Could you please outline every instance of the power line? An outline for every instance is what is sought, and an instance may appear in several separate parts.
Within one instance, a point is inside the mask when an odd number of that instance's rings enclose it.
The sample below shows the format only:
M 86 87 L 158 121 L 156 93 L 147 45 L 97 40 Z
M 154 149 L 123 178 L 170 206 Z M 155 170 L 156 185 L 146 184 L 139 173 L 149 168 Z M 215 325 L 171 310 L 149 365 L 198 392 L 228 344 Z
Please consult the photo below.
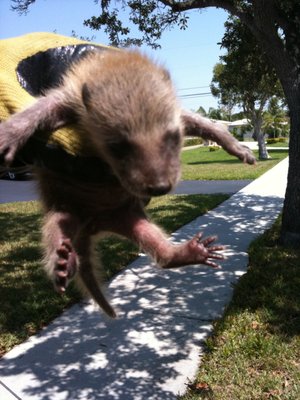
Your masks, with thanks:
M 178 89 L 178 91 L 183 91 L 187 90 L 202 89 L 208 88 L 211 86 L 195 86 L 197 87 L 193 87 Z
M 194 93 L 190 94 L 180 95 L 178 97 L 183 99 L 192 98 L 197 98 L 201 97 L 212 96 L 212 93 L 210 92 L 204 92 L 200 93 Z

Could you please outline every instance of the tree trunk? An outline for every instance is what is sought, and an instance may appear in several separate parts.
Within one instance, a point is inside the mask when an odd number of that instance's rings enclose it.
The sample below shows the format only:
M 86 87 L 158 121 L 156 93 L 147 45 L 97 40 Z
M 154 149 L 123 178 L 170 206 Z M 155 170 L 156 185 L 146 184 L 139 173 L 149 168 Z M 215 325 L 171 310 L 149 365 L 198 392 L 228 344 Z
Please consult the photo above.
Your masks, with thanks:
M 263 132 L 261 130 L 257 135 L 257 139 L 259 151 L 259 160 L 265 160 L 271 158 L 267 150 L 265 140 L 265 136 Z
M 263 120 L 262 121 L 262 116 L 260 113 L 258 116 L 258 111 L 254 111 L 252 117 L 252 122 L 254 129 L 253 137 L 255 137 L 258 143 L 259 153 L 259 159 L 262 160 L 269 159 L 270 157 L 267 150 L 265 142 L 265 136 L 261 129 Z
M 298 102 L 293 106 L 289 105 L 291 122 L 289 156 L 289 165 L 288 180 L 284 204 L 282 221 L 281 234 L 280 240 L 283 245 L 298 248 L 300 247 L 300 90 L 298 90 Z

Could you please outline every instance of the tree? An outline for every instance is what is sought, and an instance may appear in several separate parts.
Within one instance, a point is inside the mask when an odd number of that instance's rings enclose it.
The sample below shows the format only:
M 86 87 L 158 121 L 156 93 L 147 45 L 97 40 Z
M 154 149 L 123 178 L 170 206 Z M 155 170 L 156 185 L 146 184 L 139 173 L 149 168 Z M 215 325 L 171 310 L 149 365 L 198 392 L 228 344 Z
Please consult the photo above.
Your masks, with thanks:
M 289 166 L 288 181 L 283 211 L 281 234 L 282 243 L 299 247 L 300 243 L 300 158 L 299 154 L 300 144 L 300 32 L 300 0 L 126 0 L 117 2 L 128 7 L 131 21 L 136 23 L 143 35 L 141 39 L 147 43 L 155 46 L 163 31 L 168 28 L 178 24 L 181 29 L 187 28 L 188 18 L 187 11 L 196 9 L 200 10 L 209 7 L 222 8 L 240 19 L 250 30 L 265 53 L 270 63 L 274 68 L 281 83 L 289 109 L 291 126 L 290 131 Z M 87 25 L 97 29 L 106 24 L 106 29 L 112 33 L 126 35 L 116 8 L 111 9 L 111 0 L 101 0 L 102 12 L 97 20 L 86 21 Z M 26 8 L 36 0 L 12 0 L 18 10 Z
M 200 106 L 196 112 L 200 114 L 205 117 L 206 116 L 207 116 L 206 110 L 201 106 Z
M 209 109 L 207 115 L 210 118 L 216 120 L 222 120 L 222 113 L 220 109 L 219 108 L 217 109 L 213 107 L 209 107 Z
M 263 113 L 268 103 L 274 95 L 283 97 L 282 89 L 273 67 L 268 63 L 265 54 L 263 53 L 256 40 L 247 27 L 236 17 L 230 17 L 225 24 L 226 31 L 221 43 L 221 47 L 226 48 L 227 53 L 220 57 L 221 63 L 215 64 L 211 86 L 212 94 L 220 99 L 221 104 L 232 106 L 237 105 L 242 107 L 246 116 L 251 122 L 254 129 L 254 138 L 258 141 L 259 149 L 259 159 L 265 159 L 269 158 L 265 143 L 265 136 L 262 130 L 263 118 Z
M 211 85 L 211 91 L 214 96 L 219 98 L 222 105 L 232 104 L 232 106 L 237 105 L 242 107 L 245 115 L 251 122 L 254 130 L 253 135 L 254 139 L 258 141 L 259 151 L 259 159 L 268 159 L 269 155 L 266 148 L 265 141 L 265 136 L 262 130 L 263 118 L 263 111 L 267 101 L 267 96 L 265 95 L 257 97 L 258 91 L 254 88 L 260 88 L 256 85 L 252 85 L 250 80 L 243 79 L 241 75 L 237 75 L 236 71 L 239 63 L 237 58 L 234 62 L 235 66 L 231 63 L 219 63 L 214 66 L 213 77 Z M 241 70 L 245 71 L 241 65 Z
M 216 120 L 223 120 L 230 121 L 231 119 L 231 114 L 230 109 L 229 111 L 227 107 L 222 106 L 222 107 L 215 108 L 210 106 L 206 116 L 211 119 Z
M 263 125 L 262 127 L 265 133 L 267 133 L 270 138 L 284 137 L 288 135 L 289 127 L 288 116 L 287 118 L 286 112 L 282 105 L 279 104 L 280 100 L 275 96 L 270 100 L 267 111 L 263 115 Z
M 224 64 L 218 63 L 214 66 L 213 73 L 213 78 L 210 87 L 212 94 L 220 99 L 220 104 L 228 109 L 230 116 L 235 105 L 240 102 L 236 99 L 236 90 L 232 90 L 231 84 L 227 84 L 227 80 L 224 71 Z

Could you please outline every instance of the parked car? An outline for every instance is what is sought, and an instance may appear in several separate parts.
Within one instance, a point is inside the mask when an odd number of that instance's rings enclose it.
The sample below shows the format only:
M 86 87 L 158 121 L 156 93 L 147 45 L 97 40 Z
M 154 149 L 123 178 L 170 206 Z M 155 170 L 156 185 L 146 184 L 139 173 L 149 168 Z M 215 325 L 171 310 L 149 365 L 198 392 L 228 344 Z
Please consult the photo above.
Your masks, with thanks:
M 30 169 L 26 164 L 19 162 L 12 167 L 2 167 L 0 164 L 0 179 L 11 180 L 29 180 L 33 179 L 33 175 Z
M 0 179 L 9 180 L 14 180 L 18 181 L 27 180 L 31 180 L 32 178 L 32 174 L 29 172 L 23 172 L 23 173 L 12 171 L 7 171 Z

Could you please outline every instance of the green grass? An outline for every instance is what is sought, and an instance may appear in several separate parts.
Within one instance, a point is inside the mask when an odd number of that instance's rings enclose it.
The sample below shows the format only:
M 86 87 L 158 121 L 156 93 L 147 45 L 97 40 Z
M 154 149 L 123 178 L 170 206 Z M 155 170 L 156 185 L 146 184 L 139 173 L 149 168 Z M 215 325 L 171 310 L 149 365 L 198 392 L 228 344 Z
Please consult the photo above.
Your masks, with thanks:
M 267 144 L 268 149 L 269 147 L 273 148 L 280 147 L 284 147 L 288 148 L 289 146 L 288 142 L 276 142 L 278 143 Z
M 283 159 L 288 156 L 288 150 L 280 151 L 279 150 L 269 151 L 269 153 L 272 158 L 268 160 L 258 161 L 256 165 L 249 165 L 241 163 L 239 160 L 232 156 L 231 156 L 222 149 L 216 151 L 210 152 L 207 147 L 201 147 L 199 148 L 182 152 L 182 179 L 187 180 L 216 180 L 220 179 L 229 180 L 255 179 Z M 257 151 L 253 152 L 258 156 L 257 155 Z
M 226 399 L 235 400 L 275 399 L 282 400 L 295 400 L 300 398 L 300 250 L 288 250 L 278 245 L 280 219 L 276 224 L 260 238 L 253 242 L 249 250 L 250 264 L 248 272 L 240 279 L 235 288 L 232 301 L 228 307 L 223 318 L 215 323 L 214 335 L 206 341 L 206 353 L 203 358 L 198 373 L 196 382 L 191 383 L 189 392 L 180 399 L 184 400 L 207 399 L 222 400 Z
M 0 224 L 2 232 L 0 239 L 0 355 L 5 353 L 15 345 L 25 340 L 29 335 L 33 334 L 46 325 L 63 311 L 67 307 L 79 301 L 81 296 L 73 285 L 69 286 L 65 296 L 60 296 L 54 292 L 51 282 L 47 279 L 41 266 L 40 227 L 42 219 L 38 202 L 0 204 Z M 160 224 L 169 233 L 194 219 L 228 198 L 226 195 L 195 195 L 191 196 L 166 196 L 153 200 L 148 208 L 153 220 Z M 132 260 L 137 256 L 138 250 L 131 242 L 111 237 L 101 241 L 98 248 L 102 251 L 106 277 L 109 278 L 125 267 Z

